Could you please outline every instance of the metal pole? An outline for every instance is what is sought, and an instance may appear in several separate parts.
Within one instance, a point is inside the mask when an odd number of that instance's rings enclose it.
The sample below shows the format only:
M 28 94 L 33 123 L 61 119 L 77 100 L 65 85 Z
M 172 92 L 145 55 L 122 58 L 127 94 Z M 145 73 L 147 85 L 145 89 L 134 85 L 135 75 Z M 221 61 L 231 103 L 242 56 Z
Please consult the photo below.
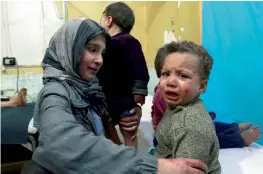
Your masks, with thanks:
M 67 5 L 67 1 L 63 1 L 63 5 L 62 3 L 63 7 L 63 11 L 64 21 L 65 24 L 68 20 L 68 12 Z

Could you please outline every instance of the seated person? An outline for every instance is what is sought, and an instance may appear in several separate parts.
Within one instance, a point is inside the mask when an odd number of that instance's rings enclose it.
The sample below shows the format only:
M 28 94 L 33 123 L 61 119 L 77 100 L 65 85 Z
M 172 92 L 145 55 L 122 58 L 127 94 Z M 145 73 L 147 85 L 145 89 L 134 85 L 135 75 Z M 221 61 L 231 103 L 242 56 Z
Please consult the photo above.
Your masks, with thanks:
M 165 102 L 168 107 L 156 130 L 156 138 L 157 142 L 155 155 L 159 158 L 176 158 L 180 157 L 197 159 L 203 161 L 208 167 L 208 174 L 221 174 L 221 168 L 218 157 L 219 157 L 219 145 L 213 122 L 205 108 L 200 96 L 205 90 L 207 85 L 213 62 L 212 58 L 204 48 L 190 41 L 183 41 L 181 42 L 172 42 L 163 46 L 164 49 L 161 55 L 161 59 L 163 59 L 163 63 L 161 67 L 160 88 L 160 92 Z
M 27 89 L 23 88 L 19 91 L 19 92 L 17 96 L 14 97 L 9 99 L 9 101 L 2 101 L 1 104 L 1 121 L 2 125 L 1 129 L 2 133 L 1 142 L 3 144 L 23 144 L 27 143 L 28 139 L 28 133 L 29 123 L 33 116 L 34 111 L 35 103 L 26 103 L 26 101 Z
M 17 96 L 9 99 L 8 101 L 1 101 L 1 108 L 12 107 L 17 107 L 24 106 L 24 105 L 26 101 L 27 90 L 26 88 L 22 88 L 19 92 Z
M 254 127 L 250 129 L 252 125 L 251 123 L 244 123 L 240 124 L 236 123 L 231 123 L 231 124 L 219 122 L 214 122 L 216 130 L 216 133 L 219 141 L 220 147 L 221 149 L 228 148 L 241 148 L 250 144 L 258 140 L 261 136 L 260 130 L 258 126 L 254 126 Z M 167 106 L 164 100 L 161 96 L 160 91 L 160 84 L 158 83 L 155 88 L 155 93 L 153 101 L 152 110 L 152 122 L 154 130 L 157 128 L 159 123 L 163 117 Z M 161 59 L 162 52 L 164 51 L 164 47 L 160 48 L 156 56 L 155 61 L 155 68 L 158 79 L 161 75 L 161 67 L 163 63 L 163 59 Z M 215 118 L 215 113 L 211 112 L 210 111 L 210 115 L 214 120 Z M 154 142 L 156 142 L 155 139 Z

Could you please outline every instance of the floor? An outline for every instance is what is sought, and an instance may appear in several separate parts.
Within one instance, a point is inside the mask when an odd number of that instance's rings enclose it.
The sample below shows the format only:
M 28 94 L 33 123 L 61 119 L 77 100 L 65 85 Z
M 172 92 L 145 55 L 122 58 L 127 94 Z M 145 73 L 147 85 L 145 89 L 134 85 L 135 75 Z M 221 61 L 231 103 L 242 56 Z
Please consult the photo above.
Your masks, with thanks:
M 25 161 L 30 160 L 32 155 L 32 152 L 20 145 L 1 145 L 1 173 L 4 174 L 19 174 L 21 169 L 23 166 Z

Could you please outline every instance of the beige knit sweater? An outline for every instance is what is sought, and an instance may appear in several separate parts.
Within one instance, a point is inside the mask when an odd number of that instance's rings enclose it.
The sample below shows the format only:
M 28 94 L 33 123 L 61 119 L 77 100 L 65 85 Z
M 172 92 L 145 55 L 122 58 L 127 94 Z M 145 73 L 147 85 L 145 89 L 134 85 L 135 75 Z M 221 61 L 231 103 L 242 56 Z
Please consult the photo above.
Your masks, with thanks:
M 179 106 L 173 109 L 170 108 L 166 110 L 165 115 L 162 119 L 156 131 L 156 136 L 158 143 L 156 147 L 156 156 L 160 158 L 174 158 L 181 157 L 186 158 L 197 159 L 202 161 L 207 164 L 208 168 L 209 168 L 208 173 L 211 174 L 221 174 L 221 169 L 220 164 L 218 159 L 219 153 L 219 145 L 215 130 L 213 121 L 206 110 L 202 101 L 198 98 L 188 105 L 184 106 Z

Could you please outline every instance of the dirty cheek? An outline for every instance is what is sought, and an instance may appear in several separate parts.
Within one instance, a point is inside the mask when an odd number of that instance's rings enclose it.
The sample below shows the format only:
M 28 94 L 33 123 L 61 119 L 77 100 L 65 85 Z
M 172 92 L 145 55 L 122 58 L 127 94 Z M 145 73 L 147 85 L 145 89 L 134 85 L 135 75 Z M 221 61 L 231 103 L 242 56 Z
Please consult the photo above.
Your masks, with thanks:
M 191 81 L 190 83 L 184 84 L 182 92 L 184 96 L 188 96 L 190 94 L 191 90 L 191 88 L 190 88 L 192 85 Z
M 184 91 L 184 94 L 187 96 L 189 92 L 190 91 L 186 88 Z

